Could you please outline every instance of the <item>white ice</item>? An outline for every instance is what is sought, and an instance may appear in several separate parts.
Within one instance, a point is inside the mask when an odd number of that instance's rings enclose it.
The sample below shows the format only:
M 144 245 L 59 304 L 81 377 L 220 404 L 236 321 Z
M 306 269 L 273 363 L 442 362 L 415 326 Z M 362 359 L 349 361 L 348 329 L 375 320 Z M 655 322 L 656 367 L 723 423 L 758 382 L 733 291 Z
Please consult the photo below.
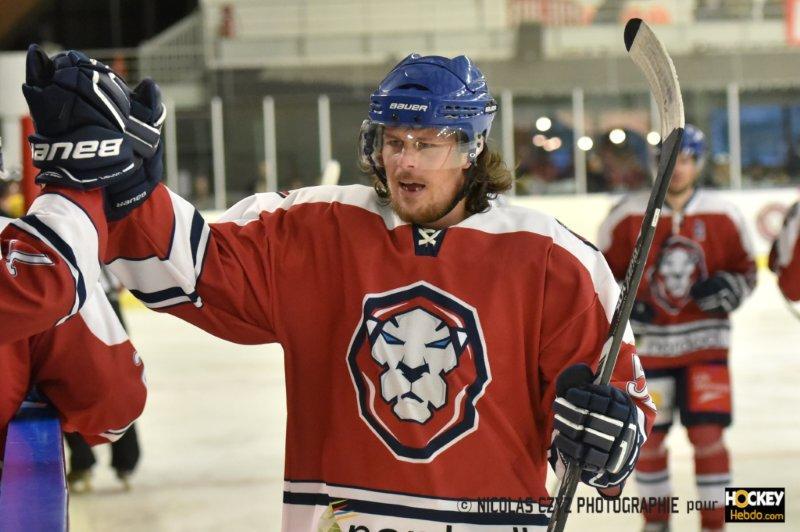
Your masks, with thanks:
M 109 468 L 106 448 L 97 453 L 101 463 L 95 468 L 94 493 L 70 497 L 71 530 L 76 532 L 267 531 L 279 530 L 282 489 L 285 405 L 281 348 L 274 346 L 237 346 L 214 338 L 174 318 L 141 309 L 126 313 L 133 338 L 146 364 L 150 392 L 147 408 L 138 425 L 144 455 L 129 492 L 121 492 Z M 734 485 L 750 487 L 786 487 L 787 525 L 730 525 L 731 530 L 799 529 L 797 509 L 800 505 L 800 427 L 796 421 L 800 400 L 796 390 L 800 369 L 800 321 L 791 315 L 778 294 L 772 274 L 762 273 L 758 289 L 734 318 L 732 366 L 734 378 L 735 421 L 726 438 L 732 451 Z M 673 485 L 682 505 L 695 497 L 691 451 L 683 430 L 673 430 L 670 439 Z M 638 516 L 572 514 L 567 530 L 617 531 L 641 529 Z M 684 507 L 674 520 L 673 530 L 699 530 L 699 514 L 686 515 Z M 626 495 L 636 493 L 632 481 Z M 593 495 L 591 489 L 578 494 Z

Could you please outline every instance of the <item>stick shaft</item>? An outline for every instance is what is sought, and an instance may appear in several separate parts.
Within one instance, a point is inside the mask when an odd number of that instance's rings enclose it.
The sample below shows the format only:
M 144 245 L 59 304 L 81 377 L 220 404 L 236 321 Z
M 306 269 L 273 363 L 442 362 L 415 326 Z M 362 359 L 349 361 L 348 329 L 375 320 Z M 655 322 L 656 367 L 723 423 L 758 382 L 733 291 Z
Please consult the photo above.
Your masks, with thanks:
M 651 192 L 638 238 L 630 261 L 611 323 L 609 335 L 612 339 L 611 345 L 600 365 L 599 371 L 595 378 L 596 384 L 609 384 L 616 363 L 623 338 L 653 240 L 656 228 L 674 166 L 683 133 L 683 128 L 677 128 L 671 132 L 663 144 L 656 181 Z M 580 478 L 581 468 L 576 464 L 570 463 L 559 487 L 554 505 L 553 512 L 548 528 L 548 532 L 562 532 L 566 524 L 569 509 Z

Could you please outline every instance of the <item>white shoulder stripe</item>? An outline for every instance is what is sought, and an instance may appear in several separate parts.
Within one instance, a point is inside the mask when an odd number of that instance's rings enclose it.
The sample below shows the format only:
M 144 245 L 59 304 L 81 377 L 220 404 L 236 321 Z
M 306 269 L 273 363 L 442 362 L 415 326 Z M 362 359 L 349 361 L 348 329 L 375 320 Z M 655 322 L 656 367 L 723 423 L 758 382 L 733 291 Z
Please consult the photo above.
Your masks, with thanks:
M 77 312 L 87 294 L 81 291 L 92 291 L 100 276 L 98 237 L 97 231 L 88 215 L 75 203 L 58 194 L 43 194 L 36 198 L 26 216 L 31 223 L 26 222 L 24 218 L 10 222 L 24 231 L 37 237 L 58 253 L 69 267 L 76 283 L 76 300 L 69 314 L 60 320 L 59 324 Z M 48 230 L 55 234 L 54 238 L 60 239 L 62 243 L 57 245 L 35 228 L 34 223 L 38 224 L 42 231 Z M 64 255 L 70 251 L 74 257 L 74 262 Z M 59 250 L 59 245 L 67 247 L 63 250 Z
M 296 205 L 315 203 L 339 203 L 361 208 L 379 216 L 383 219 L 387 229 L 391 230 L 406 224 L 388 206 L 380 204 L 373 188 L 362 185 L 339 186 L 335 185 L 325 185 L 297 189 L 285 195 L 277 193 L 259 193 L 242 200 L 228 210 L 217 221 L 221 223 L 233 222 L 239 225 L 244 225 L 257 219 L 262 212 L 273 212 L 280 209 L 287 210 Z
M 94 287 L 90 288 L 91 293 L 89 295 L 86 302 L 79 312 L 80 316 L 92 334 L 106 345 L 111 346 L 123 343 L 129 339 L 122 325 L 116 316 L 99 282 Z
M 210 232 L 209 227 L 192 205 L 176 194 L 170 191 L 174 218 L 174 232 L 168 257 L 163 260 L 155 256 L 133 260 L 119 257 L 107 266 L 127 288 L 150 308 L 161 308 L 189 301 L 198 307 L 202 306 L 202 301 L 195 291 L 197 279 L 200 275 Z

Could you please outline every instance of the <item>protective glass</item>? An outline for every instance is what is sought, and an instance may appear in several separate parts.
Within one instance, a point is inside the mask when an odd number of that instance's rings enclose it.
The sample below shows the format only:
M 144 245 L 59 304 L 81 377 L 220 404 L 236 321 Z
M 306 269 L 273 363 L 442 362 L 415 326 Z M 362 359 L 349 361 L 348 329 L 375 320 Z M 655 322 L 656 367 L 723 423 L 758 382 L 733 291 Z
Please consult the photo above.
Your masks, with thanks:
M 461 130 L 447 127 L 442 128 L 411 126 L 386 126 L 365 120 L 362 125 L 360 143 L 362 162 L 380 167 L 388 165 L 404 164 L 423 170 L 453 169 L 463 167 L 469 160 L 469 155 L 474 146 L 465 140 L 466 136 Z

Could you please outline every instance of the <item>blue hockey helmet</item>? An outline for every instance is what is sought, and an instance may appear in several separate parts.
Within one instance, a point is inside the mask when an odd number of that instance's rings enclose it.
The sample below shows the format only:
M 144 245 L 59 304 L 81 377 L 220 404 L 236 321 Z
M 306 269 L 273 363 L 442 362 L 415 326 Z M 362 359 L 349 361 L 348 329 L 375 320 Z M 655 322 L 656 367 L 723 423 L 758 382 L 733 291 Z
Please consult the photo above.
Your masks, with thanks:
M 681 140 L 680 153 L 690 155 L 694 157 L 699 167 L 701 167 L 705 161 L 707 146 L 705 134 L 700 129 L 693 125 L 687 123 L 684 128 L 684 132 Z
M 393 68 L 370 97 L 369 117 L 362 125 L 360 137 L 360 156 L 363 162 L 375 168 L 382 167 L 381 151 L 383 146 L 383 129 L 388 126 L 406 127 L 413 138 L 413 130 L 436 130 L 439 136 L 448 136 L 456 139 L 459 150 L 472 163 L 482 151 L 498 106 L 489 91 L 483 75 L 467 56 L 460 56 L 450 59 L 439 56 L 423 56 L 412 53 Z

